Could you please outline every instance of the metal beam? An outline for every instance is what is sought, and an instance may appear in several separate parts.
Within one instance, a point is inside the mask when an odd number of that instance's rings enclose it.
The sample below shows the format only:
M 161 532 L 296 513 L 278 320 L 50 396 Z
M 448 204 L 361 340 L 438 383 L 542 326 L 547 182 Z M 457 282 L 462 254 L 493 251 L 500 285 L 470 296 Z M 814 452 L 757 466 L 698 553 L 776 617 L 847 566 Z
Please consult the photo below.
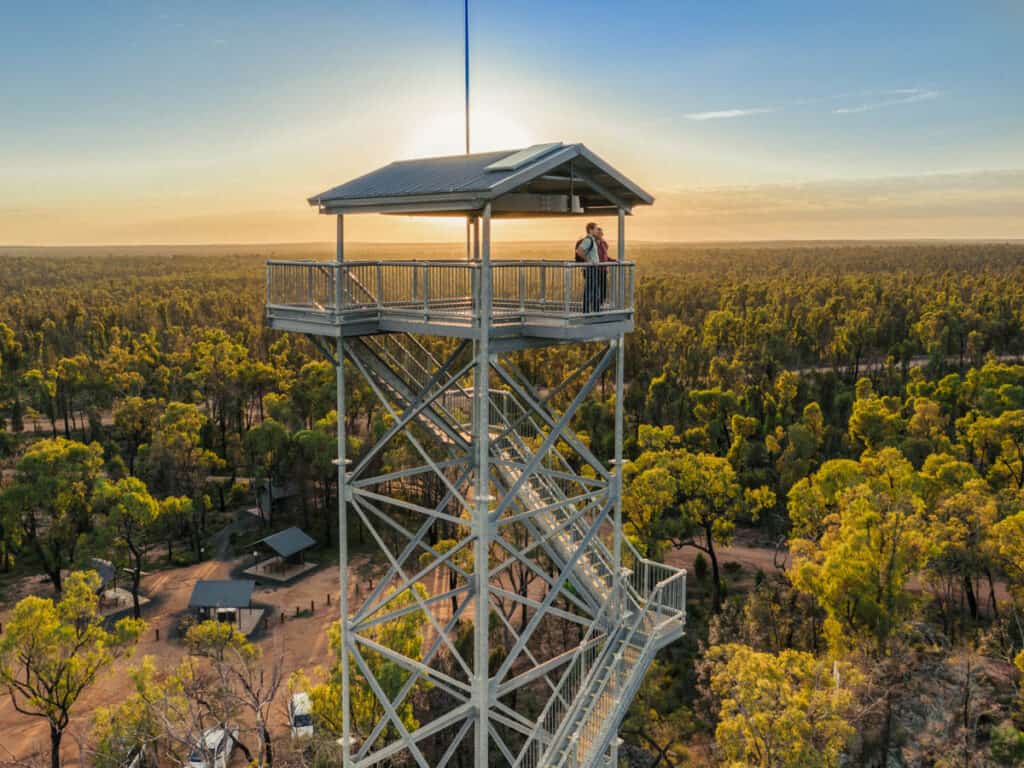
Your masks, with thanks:
M 477 342 L 474 389 L 473 445 L 476 457 L 475 467 L 476 473 L 475 496 L 473 508 L 473 531 L 477 541 L 474 550 L 474 634 L 473 701 L 476 712 L 474 756 L 476 766 L 481 768 L 489 764 L 489 714 L 491 702 L 489 668 L 489 546 L 491 535 L 489 472 L 489 383 L 490 361 L 488 346 L 490 332 L 492 295 L 491 240 L 491 207 L 488 202 L 483 211 L 481 261 L 477 322 L 480 332 Z
M 346 490 L 345 483 L 347 473 L 346 460 L 345 403 L 346 403 L 344 369 L 344 339 L 340 337 L 336 340 L 335 360 L 337 409 L 337 457 L 338 520 L 339 572 L 339 626 L 341 657 L 342 707 L 342 767 L 350 767 L 351 727 L 349 671 L 349 650 L 351 643 L 349 620 L 348 593 L 350 579 L 348 567 Z M 341 258 L 341 217 L 339 217 L 339 262 Z

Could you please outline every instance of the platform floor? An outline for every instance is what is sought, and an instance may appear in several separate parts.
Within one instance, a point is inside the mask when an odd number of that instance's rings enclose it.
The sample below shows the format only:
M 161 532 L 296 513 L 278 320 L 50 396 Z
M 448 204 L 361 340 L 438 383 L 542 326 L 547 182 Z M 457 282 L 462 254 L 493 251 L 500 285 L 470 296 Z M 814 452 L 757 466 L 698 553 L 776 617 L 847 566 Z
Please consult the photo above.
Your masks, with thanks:
M 100 603 L 99 608 L 101 615 L 107 616 L 119 613 L 132 608 L 133 603 L 131 591 L 123 588 L 118 587 L 105 590 L 100 595 Z M 145 607 L 151 600 L 147 597 L 140 594 L 139 598 L 140 608 Z
M 328 307 L 292 304 L 288 305 L 268 305 L 266 309 L 268 325 L 274 329 L 329 337 L 373 335 L 383 333 L 408 333 L 476 339 L 481 333 L 473 309 L 456 306 L 441 308 L 387 307 L 352 310 L 336 313 Z M 555 313 L 525 309 L 502 309 L 496 307 L 492 313 L 489 337 L 511 343 L 544 344 L 612 338 L 634 330 L 634 318 L 631 310 L 604 310 L 593 313 Z

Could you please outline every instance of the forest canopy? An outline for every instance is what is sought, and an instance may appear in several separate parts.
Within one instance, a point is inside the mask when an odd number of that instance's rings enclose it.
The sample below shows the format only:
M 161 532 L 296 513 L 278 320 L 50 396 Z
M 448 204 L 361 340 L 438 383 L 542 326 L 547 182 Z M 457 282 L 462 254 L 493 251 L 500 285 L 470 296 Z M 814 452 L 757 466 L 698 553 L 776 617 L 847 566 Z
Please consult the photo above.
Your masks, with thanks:
M 636 329 L 627 339 L 624 392 L 607 375 L 572 425 L 601 460 L 613 458 L 615 398 L 622 398 L 626 423 L 624 511 L 627 535 L 648 557 L 693 551 L 687 638 L 660 657 L 621 730 L 628 744 L 663 766 L 715 760 L 721 765 L 834 766 L 857 754 L 866 762 L 899 754 L 906 765 L 1014 765 L 1024 754 L 1024 711 L 1015 695 L 1024 644 L 1024 244 L 910 242 L 702 245 L 636 244 L 629 251 L 637 264 Z M 0 250 L 0 571 L 47 573 L 56 593 L 68 589 L 63 574 L 99 551 L 115 551 L 135 583 L 148 562 L 186 563 L 203 558 L 203 543 L 233 498 L 250 491 L 240 480 L 296 485 L 302 526 L 337 541 L 335 371 L 306 338 L 274 332 L 263 324 L 264 258 L 331 257 L 326 246 L 289 248 Z M 347 389 L 348 454 L 355 458 L 388 421 L 373 394 L 354 374 Z M 515 362 L 538 385 L 555 384 L 594 353 L 586 345 L 530 349 Z M 720 557 L 740 536 L 775 555 L 776 567 L 746 572 Z M 354 258 L 432 258 L 457 255 L 458 247 L 355 246 Z M 550 258 L 560 246 L 503 244 L 496 258 Z M 329 680 L 316 690 L 320 704 L 335 695 Z M 757 683 L 776 680 L 778 696 Z

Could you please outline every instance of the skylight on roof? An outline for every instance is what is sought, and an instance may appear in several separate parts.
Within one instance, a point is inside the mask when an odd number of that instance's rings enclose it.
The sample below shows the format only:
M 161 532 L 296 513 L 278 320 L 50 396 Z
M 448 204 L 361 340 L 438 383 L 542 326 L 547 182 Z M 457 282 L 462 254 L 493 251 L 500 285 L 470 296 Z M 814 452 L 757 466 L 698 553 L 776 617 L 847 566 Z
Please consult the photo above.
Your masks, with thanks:
M 563 146 L 561 142 L 536 144 L 516 152 L 492 163 L 485 167 L 485 171 L 514 171 L 538 159 Z

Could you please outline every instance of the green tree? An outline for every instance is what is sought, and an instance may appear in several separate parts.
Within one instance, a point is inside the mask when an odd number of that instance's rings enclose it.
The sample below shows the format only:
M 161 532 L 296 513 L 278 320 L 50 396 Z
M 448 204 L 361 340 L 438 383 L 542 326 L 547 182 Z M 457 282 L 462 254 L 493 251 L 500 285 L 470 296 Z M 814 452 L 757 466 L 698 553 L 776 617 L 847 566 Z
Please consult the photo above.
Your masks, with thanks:
M 113 411 L 115 436 L 120 443 L 122 455 L 127 459 L 130 474 L 134 475 L 136 471 L 136 461 L 140 448 L 151 440 L 153 429 L 157 423 L 164 406 L 162 402 L 154 398 L 129 397 L 118 404 Z
M 249 761 L 260 768 L 271 768 L 274 759 L 273 740 L 269 724 L 273 705 L 282 681 L 282 658 L 265 660 L 262 648 L 251 643 L 234 625 L 216 621 L 205 621 L 190 628 L 185 641 L 193 655 L 207 660 L 225 695 L 251 714 L 258 746 L 255 756 Z
M 1011 588 L 1019 600 L 1024 601 L 1024 510 L 1005 518 L 992 526 L 988 547 L 1007 576 Z
M 329 629 L 329 646 L 336 661 L 325 681 L 308 687 L 314 716 L 319 726 L 336 735 L 342 734 L 341 711 L 341 640 L 339 624 L 335 623 Z M 401 616 L 373 626 L 368 632 L 372 640 L 411 659 L 422 660 L 425 618 L 421 610 L 413 610 Z M 374 695 L 367 679 L 354 657 L 349 657 L 351 724 L 353 733 L 363 742 L 369 737 L 372 730 L 386 714 Z M 394 701 L 409 677 L 409 670 L 362 645 L 360 651 L 369 670 L 384 693 Z M 418 727 L 413 706 L 413 694 L 426 688 L 426 682 L 419 682 L 395 708 L 405 728 L 410 731 Z M 392 598 L 385 610 L 396 611 L 414 604 L 415 600 L 408 588 L 395 597 L 393 589 L 385 592 L 385 599 Z M 428 593 L 424 585 L 418 583 L 413 586 L 422 601 Z M 395 735 L 394 725 L 388 724 L 381 733 L 386 736 Z M 300 675 L 297 684 L 307 685 Z
M 971 619 L 979 619 L 979 607 L 974 585 L 984 577 L 989 577 L 990 595 L 995 606 L 995 591 L 992 577 L 992 563 L 988 541 L 999 514 L 997 499 L 988 484 L 979 477 L 971 464 L 959 461 L 946 454 L 934 454 L 925 461 L 921 474 L 926 483 L 926 513 L 933 553 L 926 566 L 925 579 L 936 588 L 936 596 L 947 624 L 953 612 L 961 603 L 960 596 L 966 599 Z
M 865 469 L 859 462 L 847 459 L 835 459 L 825 462 L 812 476 L 802 479 L 791 488 L 788 495 L 788 508 L 791 525 L 792 538 L 817 542 L 829 527 L 835 524 L 842 494 L 864 481 Z
M 687 744 L 698 728 L 690 708 L 681 702 L 683 681 L 674 665 L 655 660 L 645 676 L 620 728 L 620 734 L 630 741 L 639 742 L 645 750 L 655 755 L 655 761 L 647 764 L 652 768 L 663 766 L 686 765 L 688 753 Z
M 174 503 L 173 497 L 163 503 L 157 502 L 150 494 L 144 482 L 134 477 L 127 477 L 115 482 L 101 482 L 97 492 L 96 504 L 106 515 L 103 526 L 105 537 L 115 545 L 115 551 L 122 553 L 129 563 L 134 618 L 140 618 L 139 588 L 146 558 L 156 539 L 161 511 Z
M 892 636 L 910 617 L 917 602 L 909 588 L 910 578 L 921 569 L 935 550 L 929 534 L 920 478 L 906 459 L 896 449 L 884 449 L 875 457 L 865 457 L 860 464 L 866 480 L 837 495 L 835 512 L 825 518 L 823 535 L 818 540 L 797 538 L 790 541 L 794 564 L 789 574 L 796 588 L 815 596 L 826 612 L 826 633 L 833 648 L 838 651 L 858 640 L 866 641 L 875 653 L 886 656 Z
M 291 396 L 300 419 L 307 428 L 311 428 L 316 421 L 324 417 L 334 406 L 336 398 L 335 372 L 333 366 L 327 361 L 318 360 L 305 363 L 299 372 L 291 391 Z
M 56 383 L 47 373 L 39 369 L 30 369 L 23 374 L 21 385 L 33 410 L 37 413 L 45 416 L 50 423 L 52 437 L 57 438 L 57 418 Z
M 737 768 L 835 768 L 841 765 L 841 757 L 855 730 L 851 722 L 854 699 L 852 688 L 857 682 L 856 673 L 847 665 L 834 664 L 801 651 L 785 650 L 777 654 L 757 652 L 744 645 L 729 644 L 711 647 L 708 654 L 711 663 L 710 688 L 719 712 L 714 739 L 726 766 Z
M 15 480 L 3 493 L 0 503 L 5 515 L 5 528 L 18 529 L 21 536 L 32 548 L 57 592 L 62 590 L 62 571 L 75 563 L 81 541 L 92 528 L 94 494 L 103 467 L 103 450 L 97 442 L 88 445 L 63 438 L 43 439 L 31 445 L 18 463 Z
M 319 422 L 314 428 L 297 432 L 294 436 L 294 442 L 300 460 L 296 462 L 297 468 L 300 472 L 305 474 L 319 492 L 320 508 L 324 527 L 323 532 L 325 542 L 331 541 L 331 506 L 332 490 L 337 484 L 337 467 L 334 463 L 338 456 L 336 432 L 329 430 Z M 305 525 L 310 528 L 308 517 Z
M 171 401 L 167 406 L 154 429 L 151 442 L 140 451 L 140 458 L 150 487 L 159 495 L 184 495 L 193 501 L 187 510 L 191 513 L 187 519 L 195 558 L 201 558 L 202 537 L 205 533 L 207 505 L 202 496 L 210 473 L 224 465 L 215 454 L 204 447 L 201 433 L 208 420 L 195 405 Z
M 247 432 L 243 441 L 245 452 L 248 457 L 250 467 L 258 483 L 265 478 L 268 489 L 268 509 L 260 509 L 261 513 L 267 522 L 271 522 L 273 511 L 273 489 L 276 483 L 282 483 L 286 481 L 288 467 L 292 458 L 293 448 L 292 437 L 282 424 L 272 419 L 268 419 Z M 261 498 L 262 494 L 258 494 L 257 499 Z
M 137 619 L 120 619 L 111 632 L 104 628 L 104 620 L 99 612 L 97 592 L 101 581 L 94 571 L 72 573 L 67 580 L 64 592 L 59 601 L 30 596 L 17 604 L 0 640 L 0 681 L 6 688 L 16 712 L 43 719 L 50 725 L 51 768 L 59 768 L 62 738 L 69 724 L 72 711 L 82 694 L 117 658 L 131 651 L 145 624 Z
M 745 494 L 729 460 L 707 454 L 694 454 L 682 449 L 645 452 L 627 467 L 625 478 L 627 485 L 623 501 L 624 509 L 629 518 L 628 534 L 647 538 L 645 548 L 660 551 L 666 543 L 694 548 L 707 554 L 711 562 L 713 581 L 713 609 L 717 612 L 721 607 L 721 577 L 715 544 L 727 544 L 732 540 L 737 515 L 745 508 L 744 501 L 752 501 L 748 506 L 754 518 L 765 507 L 775 504 L 770 492 L 753 497 Z
M 1024 494 L 1024 410 L 1011 410 L 994 417 L 980 417 L 968 427 L 967 437 L 989 469 L 989 480 L 997 487 L 1009 486 L 1018 492 Z
M 860 442 L 870 450 L 876 450 L 884 446 L 895 445 L 906 430 L 906 422 L 901 413 L 902 403 L 898 397 L 880 397 L 874 393 L 870 380 L 862 379 L 857 382 L 856 390 L 857 398 L 854 403 L 848 426 L 850 438 Z
M 800 420 L 786 427 L 777 426 L 774 432 L 765 437 L 765 445 L 770 455 L 775 456 L 775 468 L 779 477 L 779 490 L 785 494 L 798 482 L 809 475 L 819 461 L 825 437 L 825 425 L 824 418 L 820 405 L 816 402 L 811 402 L 805 406 Z
M 164 727 L 151 704 L 164 695 L 163 683 L 158 676 L 153 657 L 144 657 L 141 665 L 130 672 L 134 691 L 119 702 L 110 706 L 99 707 L 94 711 L 91 732 L 95 768 L 124 768 L 141 752 L 144 756 L 145 764 L 158 764 L 158 745 L 164 732 Z
M 246 347 L 232 339 L 226 331 L 218 328 L 209 328 L 204 330 L 202 337 L 192 345 L 193 369 L 188 375 L 188 381 L 198 388 L 204 399 L 207 410 L 216 427 L 220 439 L 221 457 L 226 461 L 229 457 L 228 431 L 234 420 L 240 434 L 242 426 L 239 419 L 243 383 L 243 372 L 247 359 Z

